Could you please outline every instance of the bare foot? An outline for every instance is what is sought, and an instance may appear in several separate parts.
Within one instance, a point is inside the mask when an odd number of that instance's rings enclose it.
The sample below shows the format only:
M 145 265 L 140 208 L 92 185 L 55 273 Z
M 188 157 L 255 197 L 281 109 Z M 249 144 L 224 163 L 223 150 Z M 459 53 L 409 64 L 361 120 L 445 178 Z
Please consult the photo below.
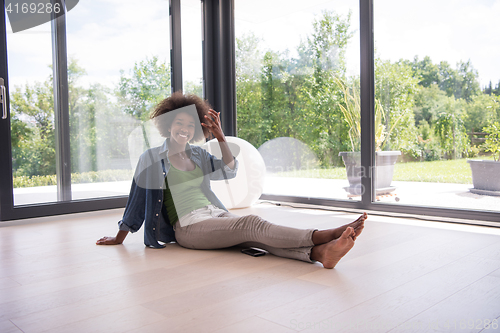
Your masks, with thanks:
M 349 227 L 353 228 L 354 232 L 353 239 L 354 241 L 360 235 L 364 227 L 364 222 L 367 218 L 367 214 L 363 213 L 360 217 L 353 222 L 339 227 L 334 229 L 330 229 L 317 231 L 314 232 L 312 237 L 313 243 L 316 245 L 324 244 L 339 238 L 345 230 Z
M 115 238 L 117 237 L 102 237 L 101 239 L 97 240 L 96 245 L 116 245 L 121 244 L 123 243 L 119 241 Z
M 332 240 L 335 239 L 339 238 L 342 234 L 348 227 L 352 227 L 354 230 L 354 234 L 353 239 L 356 240 L 356 239 L 361 233 L 364 228 L 364 222 L 367 218 L 367 213 L 365 212 L 357 219 L 353 222 L 350 223 L 334 229 L 333 236 Z
M 354 241 L 353 237 L 355 233 L 354 229 L 351 227 L 347 227 L 340 237 L 325 244 L 318 245 L 313 247 L 311 253 L 311 259 L 316 260 L 322 263 L 325 268 L 330 269 L 334 268 L 340 260 L 354 245 Z

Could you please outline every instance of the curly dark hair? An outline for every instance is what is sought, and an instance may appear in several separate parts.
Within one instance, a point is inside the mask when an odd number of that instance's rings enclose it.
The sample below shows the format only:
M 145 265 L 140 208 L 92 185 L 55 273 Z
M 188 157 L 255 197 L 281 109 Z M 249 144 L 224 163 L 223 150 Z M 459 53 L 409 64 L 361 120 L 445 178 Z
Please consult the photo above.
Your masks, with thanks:
M 177 91 L 170 96 L 159 103 L 151 114 L 150 117 L 154 122 L 155 118 L 183 107 L 191 105 L 195 105 L 200 123 L 204 123 L 204 116 L 208 114 L 208 112 L 211 107 L 209 103 L 201 98 L 193 94 L 188 94 L 184 95 L 181 91 Z M 162 117 L 162 121 L 155 122 L 155 124 L 162 137 L 169 138 L 169 130 L 175 117 Z M 191 141 L 199 141 L 208 136 L 209 130 L 202 126 L 195 126 L 195 133 Z

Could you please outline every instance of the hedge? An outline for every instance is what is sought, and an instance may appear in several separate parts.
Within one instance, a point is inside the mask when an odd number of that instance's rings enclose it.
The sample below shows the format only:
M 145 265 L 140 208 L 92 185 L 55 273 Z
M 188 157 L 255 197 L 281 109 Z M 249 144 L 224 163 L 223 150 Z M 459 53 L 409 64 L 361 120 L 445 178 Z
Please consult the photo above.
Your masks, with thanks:
M 72 173 L 71 178 L 72 184 L 104 182 L 122 181 L 131 180 L 133 174 L 133 170 L 126 170 L 121 169 L 117 170 L 106 170 L 77 173 Z M 42 175 L 40 176 L 19 176 L 13 178 L 13 182 L 14 188 L 34 187 L 41 186 L 57 185 L 56 175 Z

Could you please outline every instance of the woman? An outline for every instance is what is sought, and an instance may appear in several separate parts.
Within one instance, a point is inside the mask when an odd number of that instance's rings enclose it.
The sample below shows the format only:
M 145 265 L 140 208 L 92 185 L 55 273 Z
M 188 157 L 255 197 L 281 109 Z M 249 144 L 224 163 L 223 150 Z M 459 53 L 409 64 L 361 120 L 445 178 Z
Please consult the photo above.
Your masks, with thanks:
M 299 229 L 275 225 L 255 215 L 239 217 L 229 212 L 210 189 L 210 180 L 229 179 L 235 177 L 239 162 L 231 154 L 221 127 L 220 114 L 211 109 L 209 105 L 197 96 L 191 95 L 185 96 L 178 92 L 160 103 L 156 108 L 151 117 L 160 132 L 166 139 L 162 146 L 150 149 L 141 156 L 135 174 L 123 219 L 119 223 L 119 231 L 115 237 L 103 237 L 97 241 L 97 245 L 110 245 L 121 244 L 129 232 L 137 232 L 145 221 L 145 245 L 159 249 L 163 244 L 174 240 L 183 247 L 194 249 L 212 249 L 223 248 L 239 245 L 262 248 L 275 255 L 311 262 L 318 261 L 326 268 L 333 268 L 338 262 L 353 246 L 356 239 L 363 230 L 366 213 L 352 223 L 338 228 L 319 231 L 315 229 Z M 216 158 L 200 147 L 188 144 L 211 134 L 218 140 L 222 154 L 222 160 Z

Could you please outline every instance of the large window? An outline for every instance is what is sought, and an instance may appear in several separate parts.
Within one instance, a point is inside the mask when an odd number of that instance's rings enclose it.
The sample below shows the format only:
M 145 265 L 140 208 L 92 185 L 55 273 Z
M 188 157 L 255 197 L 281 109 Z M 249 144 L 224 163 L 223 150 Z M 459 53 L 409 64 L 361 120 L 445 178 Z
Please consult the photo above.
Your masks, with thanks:
M 360 200 L 360 186 L 350 189 L 341 156 L 344 152 L 354 150 L 359 158 L 360 144 L 359 121 L 360 117 L 359 90 L 360 69 L 359 46 L 359 6 L 357 1 L 308 1 L 306 7 L 303 1 L 289 1 L 284 8 L 281 2 L 263 1 L 259 2 L 235 0 L 236 78 L 238 136 L 252 143 L 263 156 L 267 169 L 265 194 L 323 198 Z M 347 117 L 354 123 L 353 127 L 346 121 Z
M 55 171 L 56 171 L 53 86 L 52 77 L 52 56 L 51 23 L 46 23 L 26 31 L 16 33 L 8 32 L 7 37 L 7 44 L 9 64 L 11 133 L 12 167 L 14 189 L 14 205 L 30 204 L 57 200 Z M 10 21 L 6 22 L 10 29 Z
M 500 66 L 498 60 L 500 56 L 500 29 L 493 18 L 500 14 L 499 1 L 453 1 L 449 0 L 409 2 L 384 0 L 374 3 L 375 67 L 375 99 L 381 115 L 380 134 L 376 139 L 378 150 L 391 151 L 400 155 L 395 166 L 387 167 L 390 152 L 377 153 L 377 161 L 385 171 L 378 173 L 379 179 L 387 183 L 375 184 L 380 200 L 396 201 L 380 196 L 391 193 L 401 199 L 398 204 L 482 210 L 500 211 L 500 163 L 493 163 L 494 157 L 485 145 L 489 125 L 500 122 Z M 477 184 L 478 177 L 485 177 L 487 188 L 483 189 Z M 487 160 L 485 167 L 476 167 L 476 160 Z M 500 124 L 496 136 L 500 135 Z M 495 191 L 494 182 L 498 187 Z
M 167 2 L 160 0 L 147 0 L 138 5 L 136 1 L 107 2 L 90 0 L 79 3 L 66 17 L 67 27 L 70 134 L 71 150 L 72 187 L 73 199 L 116 196 L 128 194 L 133 173 L 138 156 L 149 146 L 156 146 L 159 142 L 150 142 L 142 134 L 147 127 L 150 111 L 158 102 L 170 95 L 170 53 L 169 10 Z
M 5 14 L 0 57 L 0 77 L 5 78 L 10 101 L 10 119 L 0 121 L 0 199 L 2 220 L 124 206 L 135 162 L 144 149 L 160 144 L 161 138 L 151 136 L 147 118 L 150 109 L 173 89 L 204 96 L 221 114 L 226 135 L 236 134 L 258 148 L 268 168 L 263 198 L 362 209 L 497 221 L 500 211 L 500 174 L 495 142 L 500 135 L 500 36 L 496 20 L 500 13 L 499 1 L 446 0 L 405 3 L 391 0 L 291 0 L 286 2 L 271 0 L 148 0 L 144 3 L 88 0 L 80 3 L 55 24 L 49 23 L 13 35 Z M 487 172 L 478 178 L 471 173 L 475 168 Z M 485 167 L 469 160 L 486 160 Z
M 65 196 L 73 200 L 127 195 L 137 155 L 146 148 L 144 137 L 136 133 L 142 129 L 151 109 L 157 102 L 170 94 L 170 47 L 168 2 L 158 0 L 150 0 L 138 6 L 136 1 L 122 1 L 119 5 L 113 1 L 82 1 L 64 17 L 66 21 L 68 100 L 71 177 L 71 196 Z M 56 152 L 55 143 L 56 139 L 52 64 L 52 31 L 50 22 L 41 26 L 17 33 L 8 32 L 7 45 L 10 86 L 11 133 L 13 161 L 14 206 L 57 201 Z
M 172 53 L 169 4 L 173 3 L 179 7 L 180 1 L 149 0 L 139 5 L 133 1 L 86 1 L 80 3 L 58 19 L 24 31 L 13 33 L 7 15 L 3 12 L 1 77 L 5 79 L 9 102 L 6 109 L 11 116 L 1 120 L 1 191 L 2 219 L 12 219 L 123 206 L 130 188 L 133 170 L 140 154 L 147 148 L 161 144 L 161 139 L 152 129 L 148 120 L 151 109 L 161 100 L 171 94 L 171 72 L 170 57 Z
M 500 162 L 494 162 L 500 152 L 494 152 L 500 139 L 500 104 L 499 29 L 493 22 L 500 8 L 496 2 L 450 1 L 401 3 L 394 1 L 329 1 L 287 2 L 285 7 L 279 1 L 251 2 L 235 0 L 236 78 L 238 136 L 252 143 L 262 154 L 268 170 L 264 194 L 271 199 L 366 209 L 467 218 L 496 220 L 500 205 Z M 472 160 L 486 160 L 486 166 L 477 166 Z M 478 176 L 472 174 L 475 168 L 485 173 Z

